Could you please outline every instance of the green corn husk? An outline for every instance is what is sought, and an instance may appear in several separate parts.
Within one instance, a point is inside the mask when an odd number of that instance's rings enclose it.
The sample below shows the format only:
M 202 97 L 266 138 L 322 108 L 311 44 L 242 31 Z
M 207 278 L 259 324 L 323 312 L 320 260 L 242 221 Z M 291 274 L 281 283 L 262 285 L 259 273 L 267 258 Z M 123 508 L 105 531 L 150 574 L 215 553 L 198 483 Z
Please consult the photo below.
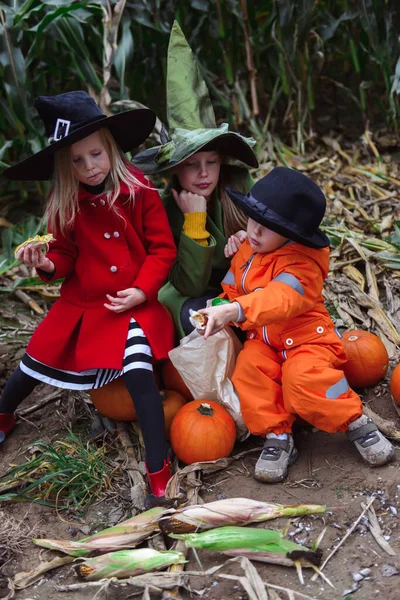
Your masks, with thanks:
M 313 550 L 285 539 L 280 531 L 264 529 L 241 527 L 223 527 L 201 533 L 171 534 L 171 538 L 184 539 L 187 547 L 222 552 L 231 556 L 246 556 L 250 559 L 288 566 L 295 566 L 295 562 L 302 562 L 304 566 L 319 565 L 321 558 L 321 552 Z
M 161 530 L 165 533 L 187 533 L 219 527 L 234 525 L 242 525 L 274 519 L 280 517 L 296 517 L 311 514 L 319 514 L 327 511 L 329 507 L 322 505 L 283 505 L 257 501 L 245 498 L 230 498 L 200 505 L 189 506 L 178 510 L 172 515 L 161 519 L 159 525 Z
M 155 507 L 151 509 L 124 521 L 117 525 L 77 541 L 45 539 L 33 539 L 32 541 L 38 545 L 47 548 L 60 551 L 72 556 L 79 557 L 87 556 L 94 551 L 109 552 L 126 548 L 133 548 L 154 532 L 158 530 L 158 521 L 165 511 L 162 507 Z
M 76 566 L 75 569 L 78 575 L 86 580 L 91 581 L 114 577 L 119 578 L 129 577 L 156 570 L 162 569 L 174 564 L 180 564 L 186 562 L 184 555 L 180 552 L 174 551 L 165 551 L 161 552 L 150 548 L 142 548 L 144 549 L 122 550 L 87 559 L 81 564 Z

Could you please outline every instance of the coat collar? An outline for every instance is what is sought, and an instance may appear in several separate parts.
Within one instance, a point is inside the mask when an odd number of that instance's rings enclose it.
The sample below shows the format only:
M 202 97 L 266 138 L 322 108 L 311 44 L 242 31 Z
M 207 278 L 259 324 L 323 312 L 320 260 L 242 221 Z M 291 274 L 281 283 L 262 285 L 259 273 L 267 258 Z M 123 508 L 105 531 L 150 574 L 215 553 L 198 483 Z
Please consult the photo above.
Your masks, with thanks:
M 83 201 L 87 199 L 90 199 L 98 197 L 105 195 L 105 192 L 98 194 L 94 194 L 90 191 L 86 189 L 81 185 L 79 186 L 78 195 L 78 201 Z M 128 198 L 129 196 L 129 189 L 127 185 L 123 182 L 121 182 L 120 185 L 120 196 Z

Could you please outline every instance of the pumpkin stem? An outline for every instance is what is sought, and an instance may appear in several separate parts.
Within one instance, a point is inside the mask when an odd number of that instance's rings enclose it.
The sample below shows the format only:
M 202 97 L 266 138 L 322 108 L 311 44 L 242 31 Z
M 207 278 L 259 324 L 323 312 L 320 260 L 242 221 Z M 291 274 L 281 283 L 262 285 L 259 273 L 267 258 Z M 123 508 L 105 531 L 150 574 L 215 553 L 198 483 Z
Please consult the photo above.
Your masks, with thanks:
M 201 414 L 205 416 L 212 416 L 214 412 L 210 404 L 206 403 L 201 403 L 197 410 L 201 413 L 199 414 Z

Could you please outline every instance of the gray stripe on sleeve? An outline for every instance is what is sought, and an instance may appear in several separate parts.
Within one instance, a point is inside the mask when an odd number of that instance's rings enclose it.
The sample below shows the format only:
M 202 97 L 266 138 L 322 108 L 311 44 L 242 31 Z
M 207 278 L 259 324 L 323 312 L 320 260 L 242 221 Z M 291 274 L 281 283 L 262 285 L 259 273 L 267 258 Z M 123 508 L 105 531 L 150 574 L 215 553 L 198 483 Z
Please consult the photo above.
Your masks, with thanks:
M 305 292 L 303 286 L 299 280 L 293 275 L 285 272 L 280 274 L 271 281 L 286 283 L 284 284 L 286 284 L 296 291 L 302 296 L 304 296 Z
M 225 275 L 223 280 L 222 283 L 228 285 L 235 285 L 235 279 L 234 274 L 230 269 Z
M 329 387 L 326 392 L 326 398 L 329 399 L 337 399 L 341 395 L 348 391 L 349 387 L 348 381 L 347 380 L 345 376 L 341 379 L 335 384 Z

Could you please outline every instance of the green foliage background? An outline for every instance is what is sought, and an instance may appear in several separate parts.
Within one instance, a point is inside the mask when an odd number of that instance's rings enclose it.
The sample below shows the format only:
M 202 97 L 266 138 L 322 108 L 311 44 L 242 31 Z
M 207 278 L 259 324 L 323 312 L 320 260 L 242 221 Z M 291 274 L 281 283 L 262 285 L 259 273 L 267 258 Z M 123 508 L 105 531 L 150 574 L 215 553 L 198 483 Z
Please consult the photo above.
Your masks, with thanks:
M 227 119 L 234 127 L 260 138 L 268 131 L 292 142 L 301 151 L 310 130 L 320 132 L 330 127 L 353 128 L 361 133 L 368 124 L 369 128 L 384 124 L 396 133 L 399 116 L 400 72 L 400 8 L 397 0 L 123 0 L 114 1 L 10 0 L 0 4 L 0 167 L 5 167 L 38 150 L 45 142 L 40 124 L 33 108 L 34 96 L 55 94 L 74 89 L 87 89 L 100 100 L 104 110 L 120 110 L 131 106 L 130 100 L 143 103 L 156 111 L 160 119 L 164 119 L 166 57 L 169 33 L 174 17 L 178 19 L 203 68 L 219 118 Z M 22 200 L 27 188 L 1 181 L 3 198 L 18 193 Z M 37 192 L 41 195 L 44 189 L 37 183 Z

